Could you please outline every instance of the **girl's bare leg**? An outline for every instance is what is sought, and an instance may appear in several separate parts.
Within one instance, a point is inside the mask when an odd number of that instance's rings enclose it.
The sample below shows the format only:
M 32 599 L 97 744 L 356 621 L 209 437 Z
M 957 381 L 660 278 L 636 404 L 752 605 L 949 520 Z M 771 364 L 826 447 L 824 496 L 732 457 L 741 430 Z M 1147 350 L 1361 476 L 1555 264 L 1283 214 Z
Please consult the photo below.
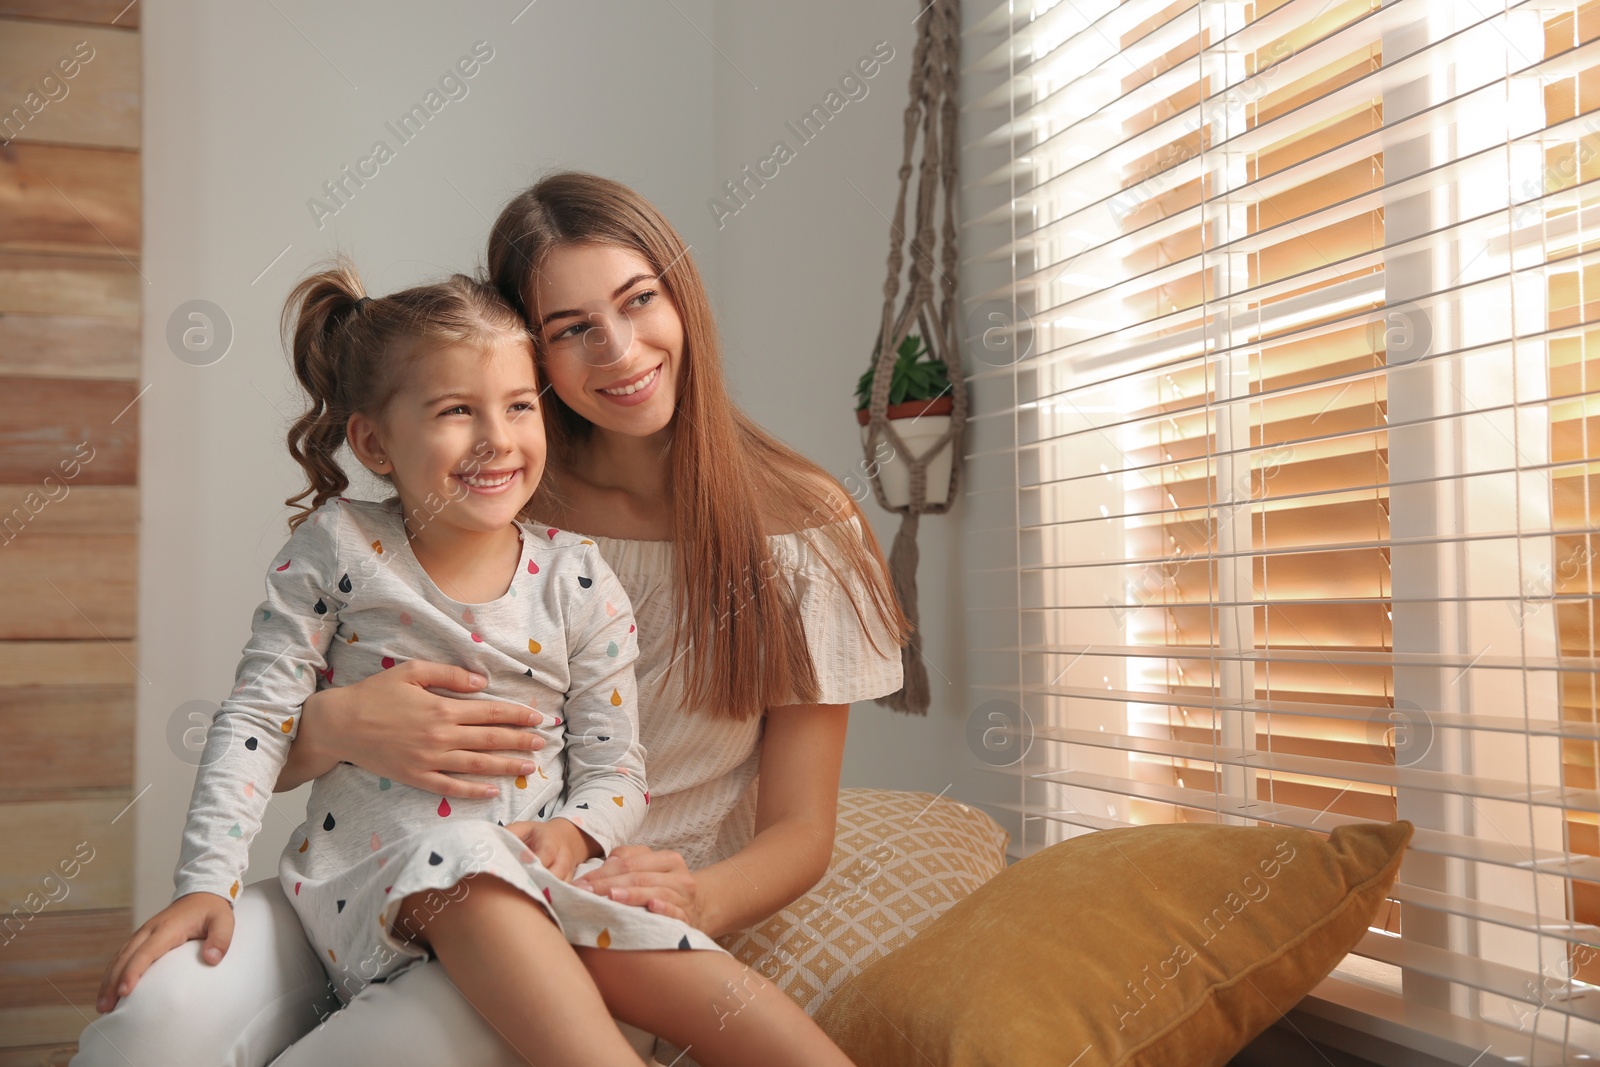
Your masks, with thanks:
M 703 1067 L 738 1067 L 758 1062 L 766 1067 L 852 1067 L 851 1062 L 804 1011 L 773 982 L 729 955 L 698 950 L 613 950 L 574 945 L 578 956 L 590 972 L 612 1016 L 672 1041 Z
M 462 879 L 466 892 L 438 906 L 439 891 L 407 895 L 393 925 L 397 935 L 431 947 L 447 974 L 468 1001 L 528 1063 L 541 1067 L 638 1067 L 642 1062 L 618 1029 L 593 980 L 550 916 L 524 893 L 492 875 L 478 874 Z M 434 906 L 424 910 L 425 898 L 434 897 Z

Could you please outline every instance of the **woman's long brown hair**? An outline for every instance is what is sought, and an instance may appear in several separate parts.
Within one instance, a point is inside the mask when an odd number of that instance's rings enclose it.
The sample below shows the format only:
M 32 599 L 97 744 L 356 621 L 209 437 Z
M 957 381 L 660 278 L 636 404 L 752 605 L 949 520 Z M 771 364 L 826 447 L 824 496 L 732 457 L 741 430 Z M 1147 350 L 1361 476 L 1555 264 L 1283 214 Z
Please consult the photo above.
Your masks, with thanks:
M 793 588 L 772 557 L 766 534 L 799 531 L 837 581 L 858 577 L 885 628 L 904 646 L 911 628 L 897 602 L 873 530 L 854 500 L 821 468 L 762 430 L 731 401 L 726 388 L 716 328 L 703 282 L 682 238 L 650 202 L 623 184 L 589 174 L 567 172 L 550 175 L 509 201 L 494 224 L 488 248 L 488 270 L 501 295 L 530 323 L 541 368 L 546 356 L 536 282 L 552 249 L 592 241 L 630 249 L 648 262 L 684 323 L 684 350 L 671 436 L 669 502 L 675 573 L 673 663 L 684 640 L 695 653 L 687 657 L 686 705 L 718 718 L 749 719 L 776 704 L 817 702 L 820 690 Z M 559 512 L 560 476 L 594 427 L 551 392 L 544 407 L 551 462 L 527 509 L 528 518 Z M 866 637 L 863 606 L 850 596 Z M 859 539 L 846 520 L 859 518 Z

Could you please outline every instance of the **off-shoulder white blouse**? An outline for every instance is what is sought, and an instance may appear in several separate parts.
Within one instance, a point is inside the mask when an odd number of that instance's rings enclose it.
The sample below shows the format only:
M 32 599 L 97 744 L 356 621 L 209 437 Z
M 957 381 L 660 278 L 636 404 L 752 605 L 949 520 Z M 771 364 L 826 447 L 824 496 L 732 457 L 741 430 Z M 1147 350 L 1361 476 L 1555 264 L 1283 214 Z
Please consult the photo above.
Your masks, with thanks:
M 754 836 L 760 744 L 767 712 L 741 722 L 712 717 L 682 705 L 688 664 L 679 663 L 669 679 L 666 674 L 673 651 L 672 543 L 590 536 L 630 597 L 639 628 L 637 670 L 639 724 L 650 796 L 644 825 L 633 841 L 657 849 L 679 851 L 690 870 L 707 866 L 743 849 Z M 844 704 L 894 693 L 903 685 L 900 649 L 879 618 L 863 586 L 836 558 L 834 567 L 847 578 L 869 629 L 864 631 L 847 592 L 822 561 L 828 540 L 814 530 L 769 536 L 775 564 L 792 579 L 820 689 L 817 704 Z M 847 521 L 859 539 L 861 521 L 853 516 Z

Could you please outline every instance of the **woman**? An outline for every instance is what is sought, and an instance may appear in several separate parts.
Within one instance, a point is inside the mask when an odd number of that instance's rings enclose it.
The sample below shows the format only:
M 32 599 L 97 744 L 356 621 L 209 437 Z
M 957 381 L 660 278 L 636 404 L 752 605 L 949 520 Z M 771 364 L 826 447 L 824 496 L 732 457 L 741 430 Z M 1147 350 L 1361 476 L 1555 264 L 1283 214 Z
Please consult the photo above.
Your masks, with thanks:
M 728 400 L 706 292 L 682 239 L 651 204 L 626 187 L 589 174 L 553 174 L 511 201 L 495 223 L 487 256 L 493 281 L 529 322 L 547 392 L 543 405 L 550 448 L 547 472 L 527 516 L 592 538 L 630 595 L 639 622 L 639 711 L 652 797 L 644 831 L 583 880 L 597 892 L 685 920 L 716 937 L 744 929 L 779 911 L 822 879 L 830 859 L 849 702 L 896 691 L 907 624 L 892 594 L 875 537 L 853 503 L 822 470 L 760 430 Z M 365 990 L 340 1011 L 274 878 L 241 893 L 230 950 L 216 967 L 200 962 L 197 943 L 162 956 L 120 1006 L 85 1030 L 75 1064 L 262 1064 L 287 1045 L 278 1067 L 335 1062 L 516 1064 L 523 1059 L 484 1024 L 433 961 Z M 471 691 L 464 669 L 414 662 L 311 697 L 277 791 L 291 789 L 344 759 L 389 778 L 449 796 L 481 795 L 451 773 L 512 774 L 534 735 L 505 727 L 529 721 L 524 707 L 443 697 L 430 690 Z M 654 1049 L 654 1038 L 623 1025 L 643 1055 Z

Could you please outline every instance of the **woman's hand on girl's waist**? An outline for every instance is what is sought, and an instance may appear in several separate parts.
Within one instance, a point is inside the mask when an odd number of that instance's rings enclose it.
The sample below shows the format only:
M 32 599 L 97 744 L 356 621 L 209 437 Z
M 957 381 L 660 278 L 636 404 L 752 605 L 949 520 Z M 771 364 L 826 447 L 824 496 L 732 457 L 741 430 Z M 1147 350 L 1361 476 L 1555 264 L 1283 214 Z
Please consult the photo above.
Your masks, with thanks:
M 428 691 L 429 686 L 469 693 L 483 689 L 482 677 L 455 666 L 420 660 L 409 660 L 349 685 L 320 690 L 307 699 L 290 756 L 274 790 L 281 793 L 315 777 L 343 760 L 395 781 L 447 797 L 480 798 L 496 795 L 495 785 L 458 779 L 454 774 L 513 777 L 534 772 L 534 762 L 527 754 L 544 747 L 544 739 L 531 730 L 545 719 L 539 711 L 515 702 L 442 696 Z

